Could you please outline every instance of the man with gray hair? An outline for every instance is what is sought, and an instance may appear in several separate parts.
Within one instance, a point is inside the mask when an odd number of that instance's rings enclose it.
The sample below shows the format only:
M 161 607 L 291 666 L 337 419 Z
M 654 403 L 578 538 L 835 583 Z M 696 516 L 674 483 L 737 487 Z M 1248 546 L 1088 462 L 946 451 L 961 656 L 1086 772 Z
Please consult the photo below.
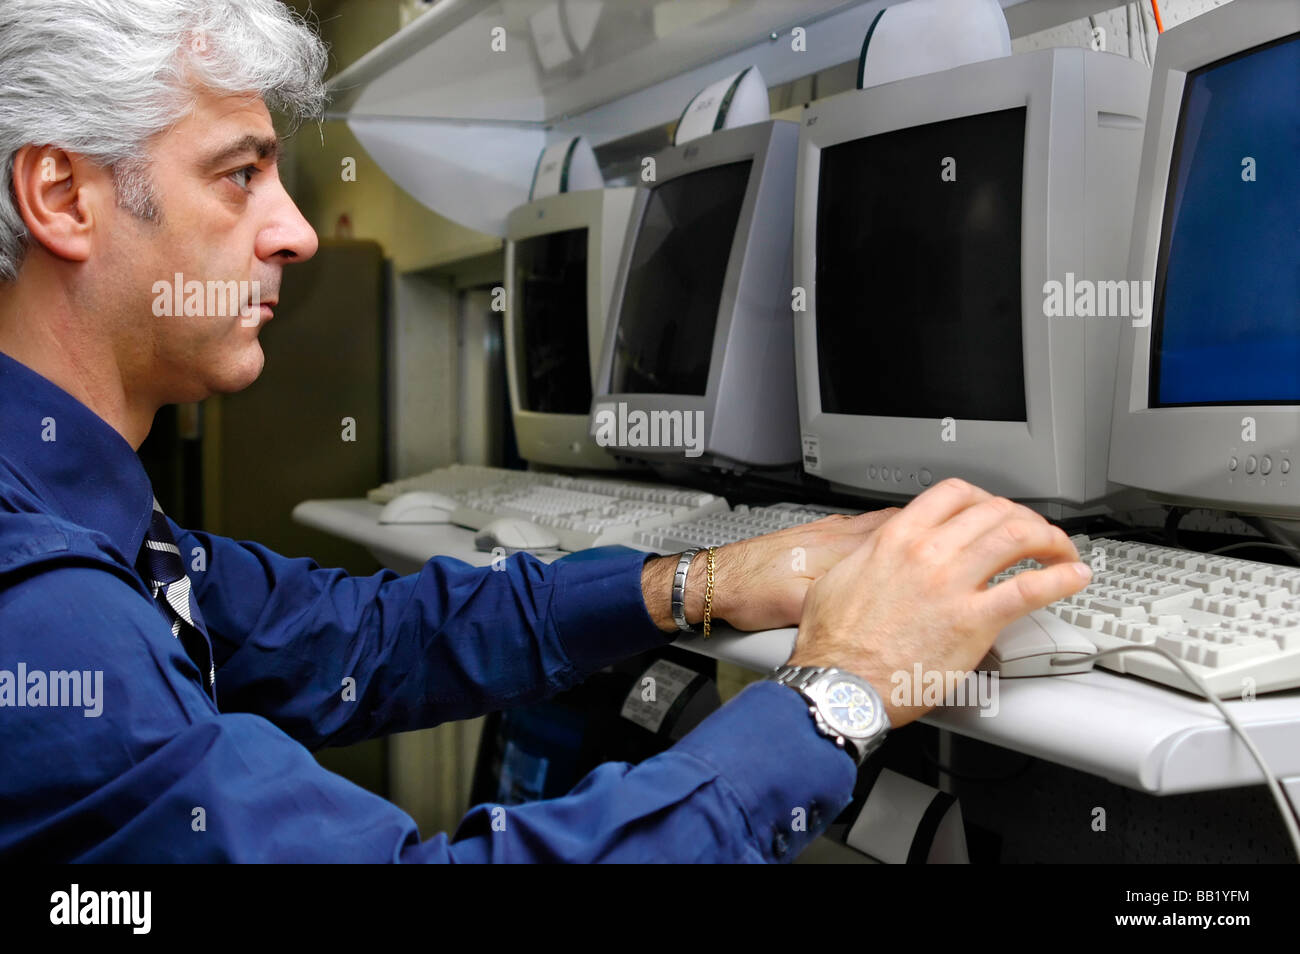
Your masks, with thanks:
M 823 830 L 850 799 L 856 768 L 885 733 L 924 712 L 880 699 L 895 671 L 971 669 L 1008 621 L 1080 589 L 1088 577 L 1067 537 L 1030 511 L 959 481 L 943 481 L 902 510 L 835 518 L 718 549 L 711 613 L 743 630 L 800 625 L 789 669 L 743 692 L 671 749 L 638 765 L 604 764 L 566 797 L 522 806 L 473 808 L 456 833 L 424 839 L 397 807 L 322 769 L 307 752 L 534 701 L 576 684 L 608 663 L 663 644 L 704 615 L 706 558 L 651 557 L 618 547 L 546 564 L 520 553 L 500 573 L 437 557 L 414 575 L 357 577 L 172 523 L 160 510 L 136 454 L 160 406 L 237 391 L 255 381 L 264 363 L 257 336 L 277 301 L 282 269 L 315 253 L 317 238 L 278 180 L 278 140 L 268 106 L 298 121 L 320 113 L 326 53 L 312 30 L 276 0 L 5 0 L 0 7 L 0 746 L 0 860 L 787 861 Z M 156 318 L 154 284 L 176 276 L 243 289 L 234 308 Z M 51 704 L 40 687 L 4 673 L 103 672 L 97 712 Z M 1031 556 L 1046 566 L 988 589 L 995 572 Z M 818 684 L 849 702 L 838 715 L 808 697 Z M 685 570 L 685 602 L 675 614 L 671 596 L 678 565 Z

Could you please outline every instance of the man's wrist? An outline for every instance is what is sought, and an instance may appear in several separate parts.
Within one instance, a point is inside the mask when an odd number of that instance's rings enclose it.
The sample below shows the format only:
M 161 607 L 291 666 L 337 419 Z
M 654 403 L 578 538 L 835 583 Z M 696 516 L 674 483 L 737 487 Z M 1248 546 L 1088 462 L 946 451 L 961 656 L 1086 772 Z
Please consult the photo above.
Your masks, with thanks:
M 647 611 L 656 626 L 665 632 L 680 633 L 672 612 L 672 593 L 673 581 L 681 555 L 677 553 L 666 556 L 651 557 L 643 567 L 642 585 Z M 684 615 L 688 624 L 695 626 L 703 622 L 707 573 L 708 550 L 701 550 L 692 561 L 688 571 L 684 595 Z M 713 619 L 720 619 L 716 572 L 712 615 Z
M 642 578 L 642 592 L 648 614 L 656 627 L 665 632 L 677 632 L 677 627 L 672 615 L 671 600 L 671 592 L 678 555 L 656 556 L 647 559 L 643 567 Z

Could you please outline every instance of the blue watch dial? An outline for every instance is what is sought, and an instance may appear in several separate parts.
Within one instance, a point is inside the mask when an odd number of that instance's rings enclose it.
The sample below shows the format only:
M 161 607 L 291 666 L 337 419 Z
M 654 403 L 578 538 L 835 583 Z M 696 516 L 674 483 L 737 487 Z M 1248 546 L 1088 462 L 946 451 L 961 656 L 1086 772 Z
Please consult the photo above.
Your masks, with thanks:
M 876 718 L 876 707 L 870 696 L 860 687 L 848 681 L 839 681 L 830 686 L 825 697 L 827 702 L 828 714 L 836 723 L 835 727 L 838 731 L 854 735 L 861 735 L 869 731 Z

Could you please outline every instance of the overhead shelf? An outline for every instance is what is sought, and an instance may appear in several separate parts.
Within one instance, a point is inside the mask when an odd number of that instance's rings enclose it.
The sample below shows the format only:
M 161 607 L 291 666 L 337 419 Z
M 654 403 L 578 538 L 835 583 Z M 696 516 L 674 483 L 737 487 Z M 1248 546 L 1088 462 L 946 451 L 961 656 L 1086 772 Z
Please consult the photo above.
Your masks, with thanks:
M 443 0 L 334 78 L 329 85 L 333 104 L 326 118 L 344 120 L 385 173 L 422 204 L 457 223 L 494 235 L 504 235 L 508 212 L 526 201 L 536 159 L 544 147 L 559 138 L 582 134 L 595 146 L 676 120 L 690 97 L 707 85 L 753 64 L 771 86 L 788 82 L 858 58 L 863 38 L 876 14 L 897 0 L 488 0 Z M 1108 2 L 1052 2 L 1067 20 L 1081 7 L 1103 9 Z M 1049 8 L 1049 0 L 1000 0 L 1003 7 Z M 803 28 L 801 52 L 792 48 L 794 28 Z

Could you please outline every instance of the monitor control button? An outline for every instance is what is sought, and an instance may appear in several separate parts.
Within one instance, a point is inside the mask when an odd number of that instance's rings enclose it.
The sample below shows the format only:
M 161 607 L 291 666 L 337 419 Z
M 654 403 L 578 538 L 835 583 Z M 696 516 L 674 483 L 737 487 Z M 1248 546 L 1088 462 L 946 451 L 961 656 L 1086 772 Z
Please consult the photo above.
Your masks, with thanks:
M 926 487 L 930 486 L 933 480 L 933 474 L 927 469 L 922 468 L 920 471 L 918 477 L 921 486 Z
M 1254 455 L 1250 455 L 1246 458 L 1245 465 L 1245 470 L 1247 474 L 1255 474 L 1257 467 L 1257 461 Z
M 1289 473 L 1291 467 L 1291 463 L 1289 459 L 1285 458 L 1281 461 L 1280 468 L 1281 473 L 1285 474 Z
M 869 477 L 872 479 L 876 479 L 878 475 L 878 469 L 876 465 L 869 465 Z
M 1238 458 L 1234 456 L 1230 458 L 1228 464 L 1228 469 L 1231 471 L 1236 471 L 1238 467 Z
M 1270 456 L 1263 456 L 1260 463 L 1260 471 L 1262 475 L 1267 475 L 1271 472 L 1273 463 Z
M 903 477 L 903 473 L 901 468 L 896 467 L 894 470 L 893 475 L 895 482 L 901 482 Z

